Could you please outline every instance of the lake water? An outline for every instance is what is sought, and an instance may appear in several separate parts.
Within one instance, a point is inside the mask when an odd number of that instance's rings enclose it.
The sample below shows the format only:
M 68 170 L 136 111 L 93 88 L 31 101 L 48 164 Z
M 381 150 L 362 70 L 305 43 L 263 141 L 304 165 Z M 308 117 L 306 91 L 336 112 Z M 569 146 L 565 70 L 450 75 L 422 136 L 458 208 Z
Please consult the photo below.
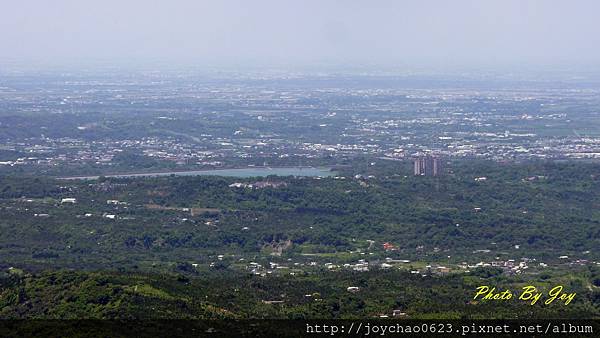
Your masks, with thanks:
M 238 177 L 242 178 L 249 177 L 264 177 L 272 175 L 281 176 L 292 176 L 321 177 L 334 176 L 336 173 L 329 168 L 319 167 L 247 167 L 249 168 L 231 169 L 221 169 L 207 170 L 185 171 L 167 172 L 151 173 L 139 173 L 108 175 L 103 175 L 106 177 L 126 178 L 139 177 L 157 177 L 174 175 L 177 176 L 219 176 Z M 89 180 L 98 179 L 100 176 L 79 176 L 77 177 L 66 177 L 62 179 L 76 179 Z

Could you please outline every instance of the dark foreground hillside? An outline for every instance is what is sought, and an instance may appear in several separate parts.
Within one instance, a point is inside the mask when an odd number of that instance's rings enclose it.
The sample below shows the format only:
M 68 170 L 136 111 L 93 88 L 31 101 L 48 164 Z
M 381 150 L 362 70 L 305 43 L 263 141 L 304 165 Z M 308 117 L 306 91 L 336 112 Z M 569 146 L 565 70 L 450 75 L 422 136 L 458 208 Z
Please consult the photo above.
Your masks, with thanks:
M 395 271 L 374 271 L 362 273 L 317 273 L 301 276 L 259 277 L 227 270 L 204 276 L 190 276 L 183 274 L 140 274 L 109 272 L 86 272 L 60 271 L 31 274 L 13 269 L 8 273 L 2 273 L 0 280 L 0 317 L 6 319 L 16 318 L 61 319 L 218 319 L 279 318 L 297 319 L 316 318 L 377 318 L 384 316 L 416 319 L 505 318 L 598 318 L 600 314 L 600 269 L 581 270 L 574 274 L 539 278 L 525 283 L 522 279 L 502 277 L 497 269 L 481 269 L 469 274 L 440 277 L 423 277 Z M 547 291 L 550 286 L 561 284 L 578 294 L 569 306 L 557 301 L 549 305 L 539 303 L 533 306 L 524 301 L 478 301 L 472 299 L 478 285 L 491 285 L 516 291 L 530 282 Z M 348 287 L 356 287 L 357 291 L 348 291 Z

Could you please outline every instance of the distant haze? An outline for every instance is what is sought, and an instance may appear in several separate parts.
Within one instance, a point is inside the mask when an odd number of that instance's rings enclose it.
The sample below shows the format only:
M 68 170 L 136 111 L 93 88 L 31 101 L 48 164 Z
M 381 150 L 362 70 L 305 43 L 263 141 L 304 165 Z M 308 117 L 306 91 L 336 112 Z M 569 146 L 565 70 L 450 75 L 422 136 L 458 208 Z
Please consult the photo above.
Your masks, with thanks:
M 53 0 L 4 1 L 0 13 L 0 65 L 9 63 L 58 65 L 106 63 L 123 64 L 149 64 L 156 63 L 198 67 L 203 65 L 235 67 L 281 65 L 304 66 L 313 64 L 436 67 L 495 67 L 530 66 L 597 67 L 600 63 L 600 0 L 472 0 L 359 1 L 347 0 L 171 0 L 167 1 L 137 0 Z

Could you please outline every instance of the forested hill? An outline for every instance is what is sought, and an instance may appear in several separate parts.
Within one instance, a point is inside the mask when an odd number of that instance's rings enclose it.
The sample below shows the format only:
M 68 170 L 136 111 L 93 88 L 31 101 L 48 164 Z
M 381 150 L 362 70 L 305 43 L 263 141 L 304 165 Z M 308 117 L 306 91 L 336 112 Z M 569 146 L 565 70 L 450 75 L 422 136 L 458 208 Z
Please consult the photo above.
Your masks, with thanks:
M 206 262 L 208 256 L 219 254 L 269 254 L 271 249 L 290 257 L 306 254 L 346 253 L 370 250 L 374 258 L 390 256 L 381 246 L 385 241 L 394 245 L 393 255 L 411 259 L 426 256 L 428 261 L 450 257 L 458 262 L 479 257 L 472 252 L 488 252 L 485 257 L 519 258 L 526 257 L 558 262 L 561 255 L 592 261 L 597 258 L 600 241 L 600 171 L 598 165 L 581 163 L 544 163 L 504 164 L 462 161 L 453 163 L 442 177 L 414 177 L 406 170 L 407 165 L 391 162 L 380 165 L 354 168 L 330 178 L 308 178 L 278 177 L 241 179 L 220 177 L 177 177 L 122 179 L 104 179 L 97 181 L 69 181 L 44 178 L 0 177 L 0 251 L 3 263 L 98 268 L 117 264 L 134 265 L 197 260 Z M 236 187 L 233 183 L 250 184 L 265 182 L 263 187 Z M 65 198 L 75 198 L 77 203 L 60 203 Z

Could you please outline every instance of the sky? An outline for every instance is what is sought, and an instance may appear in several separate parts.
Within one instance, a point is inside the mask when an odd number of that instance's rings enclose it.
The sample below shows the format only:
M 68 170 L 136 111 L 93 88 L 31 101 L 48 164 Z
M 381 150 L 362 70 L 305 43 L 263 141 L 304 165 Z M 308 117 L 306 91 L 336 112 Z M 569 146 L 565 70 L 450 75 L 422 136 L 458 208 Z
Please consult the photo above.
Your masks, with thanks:
M 307 66 L 318 64 L 361 66 L 372 65 L 386 67 L 524 67 L 533 66 L 556 67 L 596 67 L 600 65 L 600 0 L 393 0 L 212 0 L 72 0 L 3 0 L 0 16 L 0 63 L 60 65 L 105 63 L 110 64 L 168 64 L 182 66 L 229 66 L 233 67 L 278 65 Z

